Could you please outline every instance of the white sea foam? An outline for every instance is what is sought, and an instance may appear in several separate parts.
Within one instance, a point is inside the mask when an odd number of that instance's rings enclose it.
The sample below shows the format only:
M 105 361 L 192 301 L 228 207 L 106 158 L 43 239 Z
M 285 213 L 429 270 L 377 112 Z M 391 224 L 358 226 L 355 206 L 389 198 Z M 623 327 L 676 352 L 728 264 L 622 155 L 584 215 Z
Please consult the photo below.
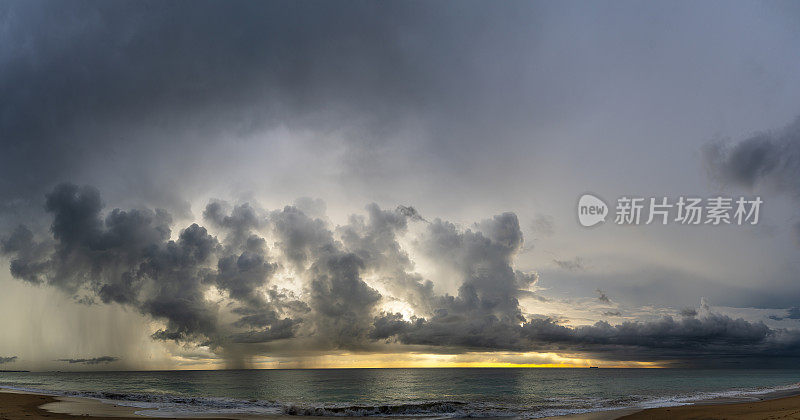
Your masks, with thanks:
M 203 415 L 275 415 L 338 416 L 347 417 L 358 416 L 448 418 L 477 417 L 501 417 L 534 418 L 630 408 L 652 408 L 685 405 L 700 401 L 719 399 L 731 400 L 753 398 L 776 392 L 800 390 L 800 382 L 787 385 L 772 387 L 728 390 L 716 392 L 702 392 L 657 397 L 632 395 L 613 399 L 591 398 L 574 398 L 548 399 L 540 406 L 511 405 L 487 402 L 445 401 L 410 401 L 373 405 L 342 403 L 295 403 L 259 400 L 245 400 L 216 397 L 190 397 L 167 394 L 99 392 L 56 391 L 26 386 L 0 385 L 4 389 L 58 396 L 66 396 L 88 398 L 106 403 L 138 408 L 137 414 L 155 417 L 185 417 Z

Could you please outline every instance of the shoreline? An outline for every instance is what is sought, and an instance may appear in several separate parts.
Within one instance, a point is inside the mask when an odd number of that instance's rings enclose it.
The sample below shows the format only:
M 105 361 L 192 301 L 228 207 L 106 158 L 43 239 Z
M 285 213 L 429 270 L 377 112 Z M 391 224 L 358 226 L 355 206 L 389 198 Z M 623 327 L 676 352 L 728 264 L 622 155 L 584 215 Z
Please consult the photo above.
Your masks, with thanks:
M 737 419 L 748 420 L 772 418 L 800 418 L 800 389 L 790 389 L 754 395 L 750 398 L 722 398 L 692 401 L 684 405 L 680 405 L 650 408 L 623 408 L 603 410 L 577 414 L 543 417 L 546 420 L 592 420 L 693 419 L 697 418 L 712 419 Z M 156 413 L 156 409 L 126 406 L 88 397 L 63 396 L 4 388 L 0 388 L 0 419 L 20 419 L 43 418 L 60 420 L 90 417 L 96 419 L 123 419 L 138 418 L 142 419 L 165 418 L 194 419 L 200 420 L 217 419 L 243 420 L 299 418 L 333 420 L 341 417 L 317 416 L 227 414 L 222 415 L 218 414 L 165 417 Z M 392 419 L 425 419 L 436 416 L 391 416 Z M 153 411 L 153 415 L 147 415 L 147 411 Z
M 796 394 L 771 398 L 767 397 L 752 401 L 699 402 L 681 406 L 652 408 L 638 411 L 618 418 L 620 420 L 666 420 L 673 419 L 680 420 L 699 419 L 728 419 L 751 420 L 790 418 L 796 419 L 800 418 L 800 395 Z

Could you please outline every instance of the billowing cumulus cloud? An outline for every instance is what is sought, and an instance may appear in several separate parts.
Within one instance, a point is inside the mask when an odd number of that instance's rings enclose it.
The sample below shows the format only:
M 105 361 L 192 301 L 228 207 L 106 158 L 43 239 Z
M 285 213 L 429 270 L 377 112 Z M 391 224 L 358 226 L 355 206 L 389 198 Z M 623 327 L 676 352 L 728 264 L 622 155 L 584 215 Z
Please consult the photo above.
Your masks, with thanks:
M 374 204 L 367 206 L 365 215 L 352 215 L 347 224 L 335 227 L 292 206 L 268 212 L 248 203 L 231 205 L 217 200 L 209 203 L 202 214 L 209 228 L 194 223 L 174 233 L 172 219 L 165 210 L 106 210 L 98 189 L 62 183 L 46 195 L 45 206 L 52 219 L 49 234 L 38 238 L 29 227 L 19 226 L 2 239 L 2 250 L 9 258 L 12 275 L 22 281 L 56 288 L 79 301 L 87 299 L 130 307 L 162 324 L 151 338 L 207 347 L 238 367 L 249 357 L 302 348 L 304 352 L 355 351 L 396 351 L 398 346 L 409 346 L 437 352 L 454 353 L 491 350 L 584 352 L 613 360 L 667 360 L 680 364 L 725 353 L 726 357 L 761 357 L 771 352 L 789 358 L 799 356 L 800 335 L 796 331 L 774 330 L 762 324 L 715 314 L 705 304 L 704 316 L 698 318 L 696 309 L 684 310 L 680 321 L 668 317 L 646 322 L 628 321 L 615 326 L 601 320 L 593 325 L 571 327 L 552 317 L 531 315 L 523 311 L 520 299 L 537 296 L 538 276 L 517 270 L 515 261 L 524 243 L 517 215 L 506 212 L 463 228 L 438 218 L 428 222 L 405 206 L 387 211 Z M 406 241 L 412 223 L 420 223 L 411 243 L 412 250 L 436 265 L 457 283 L 456 294 L 437 291 L 434 282 L 417 272 Z M 71 363 L 93 364 L 117 361 L 114 357 L 59 360 Z M 408 313 L 392 312 L 386 309 L 397 302 L 407 306 Z M 604 291 L 597 289 L 601 303 L 611 303 Z M 620 310 L 604 314 L 618 318 Z

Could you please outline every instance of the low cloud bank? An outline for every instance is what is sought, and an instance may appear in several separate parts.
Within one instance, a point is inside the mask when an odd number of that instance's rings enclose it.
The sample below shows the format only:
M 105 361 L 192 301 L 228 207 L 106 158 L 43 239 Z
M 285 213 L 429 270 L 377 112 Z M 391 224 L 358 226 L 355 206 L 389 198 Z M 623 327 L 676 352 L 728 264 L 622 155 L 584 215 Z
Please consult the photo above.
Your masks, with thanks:
M 667 360 L 678 364 L 718 358 L 790 360 L 800 355 L 800 334 L 796 331 L 772 329 L 765 325 L 703 311 L 684 309 L 679 320 L 667 317 L 651 322 L 627 322 L 615 325 L 602 321 L 590 326 L 570 327 L 553 318 L 523 313 L 520 298 L 537 297 L 537 274 L 518 271 L 513 264 L 524 243 L 517 216 L 512 213 L 500 214 L 465 228 L 440 219 L 427 220 L 409 206 L 386 211 L 374 204 L 367 206 L 365 215 L 352 215 L 347 224 L 335 227 L 292 206 L 268 212 L 248 203 L 235 205 L 213 200 L 202 213 L 207 227 L 192 223 L 173 237 L 171 216 L 165 211 L 144 209 L 104 211 L 99 190 L 62 183 L 47 194 L 45 206 L 52 219 L 48 235 L 35 235 L 30 227 L 21 226 L 2 238 L 0 250 L 10 259 L 11 274 L 22 281 L 61 289 L 83 304 L 117 304 L 133 308 L 165 325 L 153 334 L 154 339 L 206 346 L 235 365 L 253 355 L 277 352 L 397 351 L 399 346 L 451 353 L 492 350 L 580 352 L 611 360 Z M 409 223 L 420 223 L 411 241 L 416 252 L 459 281 L 456 295 L 436 293 L 433 282 L 418 273 L 400 238 L 410 235 Z M 97 364 L 115 362 L 117 358 L 106 356 L 89 359 L 61 359 L 69 363 Z M 384 309 L 398 302 L 408 308 L 405 314 Z M 603 290 L 596 290 L 601 303 L 612 302 Z
M 71 364 L 81 364 L 90 365 L 105 364 L 115 362 L 121 359 L 117 357 L 109 356 L 102 356 L 98 357 L 90 358 L 66 359 L 56 359 L 60 362 L 65 362 Z

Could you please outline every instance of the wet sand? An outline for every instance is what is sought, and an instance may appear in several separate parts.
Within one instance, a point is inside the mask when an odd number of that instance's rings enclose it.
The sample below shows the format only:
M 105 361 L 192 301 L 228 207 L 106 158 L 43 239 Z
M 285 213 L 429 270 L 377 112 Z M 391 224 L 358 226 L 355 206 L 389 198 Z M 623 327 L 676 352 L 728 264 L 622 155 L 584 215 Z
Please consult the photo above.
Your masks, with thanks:
M 42 406 L 60 402 L 54 397 L 50 396 L 26 393 L 8 392 L 0 392 L 0 419 L 34 419 L 38 418 L 57 419 L 73 419 L 77 417 L 68 414 L 56 413 L 45 410 Z M 96 418 L 120 418 L 123 416 L 117 415 L 111 415 L 98 411 Z M 133 416 L 133 410 L 129 410 L 128 416 Z
M 48 419 L 59 420 L 83 418 L 89 417 L 93 419 L 104 420 L 138 418 L 149 418 L 134 413 L 143 409 L 115 405 L 85 398 L 60 397 L 23 392 L 0 390 L 0 420 L 37 419 Z
M 149 419 L 155 418 L 164 419 L 170 417 L 161 417 L 147 416 L 147 409 L 115 405 L 88 398 L 51 396 L 18 391 L 0 390 L 0 420 L 26 420 L 37 419 L 70 420 L 81 418 L 88 418 L 100 420 L 129 420 L 130 418 Z M 178 417 L 182 420 L 207 420 L 216 419 L 239 420 L 271 420 L 284 419 L 343 420 L 339 417 L 268 416 L 234 415 L 222 417 L 218 416 L 184 417 Z
M 701 419 L 714 420 L 718 419 L 737 420 L 786 419 L 800 419 L 800 396 L 792 396 L 759 401 L 716 404 L 702 404 L 674 407 L 667 407 L 643 410 L 620 418 L 627 420 L 642 420 L 646 419 L 659 420 L 673 419 L 678 420 Z

